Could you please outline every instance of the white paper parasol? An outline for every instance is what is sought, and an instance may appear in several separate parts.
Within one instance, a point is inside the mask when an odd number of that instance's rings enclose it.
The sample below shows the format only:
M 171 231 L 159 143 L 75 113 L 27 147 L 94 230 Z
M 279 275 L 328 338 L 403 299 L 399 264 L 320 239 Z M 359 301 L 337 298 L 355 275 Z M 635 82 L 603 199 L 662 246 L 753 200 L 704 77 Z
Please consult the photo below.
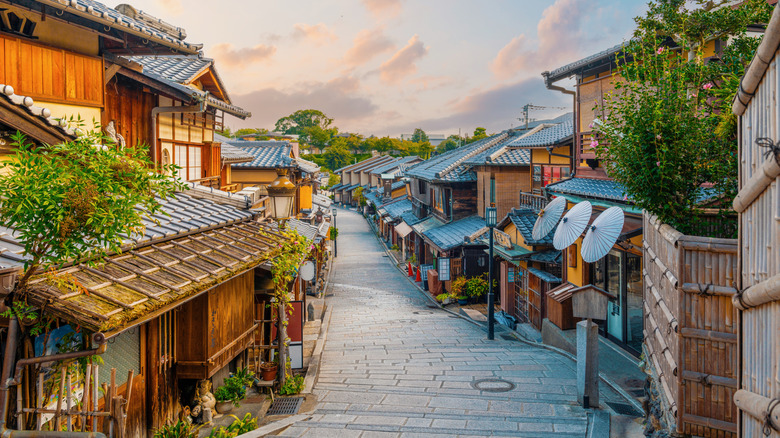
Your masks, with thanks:
M 582 257 L 585 262 L 591 263 L 600 259 L 606 255 L 617 241 L 624 224 L 624 211 L 619 207 L 615 206 L 609 208 L 597 217 L 589 228 L 583 241 L 581 252 Z
M 562 197 L 558 197 L 551 201 L 545 208 L 541 210 L 533 228 L 532 235 L 533 239 L 538 241 L 547 236 L 555 227 L 562 215 L 567 203 L 566 198 Z
M 592 213 L 592 206 L 588 201 L 584 201 L 577 204 L 569 210 L 558 225 L 553 240 L 553 244 L 556 250 L 561 250 L 573 244 L 581 235 L 587 225 Z

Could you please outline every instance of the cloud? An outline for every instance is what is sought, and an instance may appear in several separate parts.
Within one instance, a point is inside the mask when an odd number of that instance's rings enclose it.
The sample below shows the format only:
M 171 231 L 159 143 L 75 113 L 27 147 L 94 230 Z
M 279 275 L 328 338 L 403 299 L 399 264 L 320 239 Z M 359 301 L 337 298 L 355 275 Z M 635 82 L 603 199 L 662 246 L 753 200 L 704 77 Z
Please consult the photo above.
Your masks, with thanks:
M 315 25 L 310 25 L 303 23 L 298 23 L 294 25 L 294 29 L 292 35 L 293 39 L 300 40 L 307 40 L 318 46 L 337 40 L 337 36 L 328 29 L 324 23 L 319 23 Z
M 454 100 L 442 106 L 441 111 L 448 115 L 411 122 L 388 127 L 388 131 L 392 134 L 410 132 L 416 127 L 420 127 L 427 132 L 435 132 L 456 133 L 460 127 L 463 134 L 472 132 L 478 126 L 486 127 L 489 132 L 498 132 L 520 124 L 521 108 L 524 104 L 532 102 L 541 106 L 571 106 L 571 99 L 563 94 L 545 89 L 540 75 L 538 78 L 531 78 L 505 85 L 501 85 L 485 90 L 477 90 L 462 98 Z M 532 118 L 541 119 L 556 116 L 567 111 L 557 110 L 555 111 L 541 111 L 531 114 Z
M 497 78 L 508 79 L 516 76 L 518 72 L 525 70 L 542 69 L 549 69 L 566 60 L 570 60 L 577 57 L 582 42 L 587 39 L 581 29 L 581 18 L 586 15 L 583 10 L 585 6 L 585 0 L 556 0 L 554 4 L 545 9 L 537 26 L 537 36 L 538 44 L 536 48 L 528 48 L 528 38 L 523 34 L 514 38 L 500 50 L 491 64 L 491 69 Z
M 410 83 L 418 86 L 417 91 L 429 91 L 452 86 L 457 82 L 453 77 L 445 75 L 424 75 L 417 78 L 414 78 L 409 81 Z
M 173 15 L 180 15 L 184 10 L 181 0 L 159 0 L 159 4 L 168 14 Z
M 213 46 L 211 52 L 215 58 L 229 68 L 243 68 L 250 64 L 262 61 L 268 61 L 276 53 L 276 47 L 260 44 L 253 47 L 246 47 L 234 49 L 233 45 L 228 43 L 223 43 Z
M 420 40 L 418 35 L 414 35 L 409 41 L 406 46 L 401 49 L 379 67 L 380 79 L 384 82 L 393 84 L 398 82 L 407 75 L 414 74 L 417 70 L 416 61 L 427 55 L 428 50 Z
M 368 11 L 377 19 L 388 18 L 393 18 L 399 15 L 402 11 L 401 0 L 362 0 L 362 2 Z
M 365 29 L 359 32 L 353 41 L 353 45 L 346 53 L 343 60 L 349 65 L 353 67 L 364 64 L 380 54 L 386 52 L 395 48 L 395 44 L 384 34 L 382 28 L 372 29 L 374 30 Z
M 261 127 L 272 128 L 277 120 L 298 110 L 311 108 L 320 110 L 337 121 L 338 126 L 343 127 L 355 121 L 374 116 L 379 107 L 366 97 L 360 96 L 360 81 L 353 77 L 339 77 L 326 82 L 308 82 L 300 83 L 289 89 L 283 90 L 272 88 L 266 88 L 242 95 L 234 95 L 232 100 L 237 105 L 252 112 L 253 117 L 245 121 L 236 122 L 244 127 Z

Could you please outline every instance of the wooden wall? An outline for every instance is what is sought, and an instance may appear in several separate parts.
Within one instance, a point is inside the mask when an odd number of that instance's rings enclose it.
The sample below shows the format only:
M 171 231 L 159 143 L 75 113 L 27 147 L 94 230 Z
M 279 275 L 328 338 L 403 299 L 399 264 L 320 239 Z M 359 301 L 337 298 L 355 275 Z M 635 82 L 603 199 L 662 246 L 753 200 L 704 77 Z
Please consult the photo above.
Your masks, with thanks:
M 105 107 L 103 111 L 101 124 L 105 127 L 113 120 L 116 131 L 123 136 L 128 146 L 133 146 L 138 144 L 153 145 L 153 140 L 151 133 L 151 121 L 150 117 L 151 111 L 156 105 L 157 100 L 155 95 L 148 91 L 145 91 L 143 86 L 131 80 L 117 74 L 106 86 L 106 96 Z
M 497 217 L 499 221 L 509 213 L 511 209 L 518 206 L 519 192 L 531 193 L 531 175 L 529 166 L 516 167 L 512 166 L 481 166 L 477 172 L 477 202 L 476 211 L 482 216 L 484 216 L 484 212 L 489 203 L 490 197 L 490 185 L 491 177 L 495 179 L 495 197 L 497 212 Z
M 644 221 L 644 315 L 645 319 L 644 348 L 654 381 L 663 399 L 662 405 L 670 425 L 676 425 L 675 432 L 704 437 L 736 437 L 737 409 L 733 402 L 733 395 L 737 388 L 737 346 L 738 314 L 730 299 L 736 292 L 738 272 L 736 240 L 686 236 L 646 215 Z
M 477 210 L 477 196 L 475 188 L 476 183 L 470 182 L 468 183 L 457 183 L 452 185 L 452 198 L 453 202 L 452 215 L 452 220 L 454 221 L 474 215 Z M 484 217 L 484 211 L 478 214 Z
M 59 103 L 81 104 L 87 106 L 101 106 L 103 102 L 103 66 L 102 59 L 83 55 L 65 50 L 41 45 L 33 42 L 0 34 L 0 83 L 13 86 L 16 94 L 29 96 L 34 99 Z

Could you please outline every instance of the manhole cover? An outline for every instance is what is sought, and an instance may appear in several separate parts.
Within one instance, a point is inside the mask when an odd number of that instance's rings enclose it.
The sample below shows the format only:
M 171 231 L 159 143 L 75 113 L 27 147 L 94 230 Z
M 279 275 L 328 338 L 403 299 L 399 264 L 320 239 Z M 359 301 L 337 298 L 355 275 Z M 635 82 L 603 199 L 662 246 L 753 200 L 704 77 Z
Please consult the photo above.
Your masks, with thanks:
M 271 406 L 267 411 L 266 415 L 293 415 L 297 414 L 299 410 L 304 399 L 303 397 L 292 397 L 288 398 L 276 398 Z
M 492 392 L 507 392 L 516 388 L 515 384 L 509 381 L 501 379 L 495 378 L 489 378 L 487 379 L 481 379 L 471 382 L 471 386 L 476 389 L 481 391 Z
M 605 403 L 610 406 L 615 412 L 621 415 L 625 415 L 635 417 L 643 417 L 645 415 L 632 406 L 628 404 L 609 402 Z
M 418 322 L 416 319 L 399 319 L 401 320 L 397 320 L 401 323 L 405 323 L 414 324 Z

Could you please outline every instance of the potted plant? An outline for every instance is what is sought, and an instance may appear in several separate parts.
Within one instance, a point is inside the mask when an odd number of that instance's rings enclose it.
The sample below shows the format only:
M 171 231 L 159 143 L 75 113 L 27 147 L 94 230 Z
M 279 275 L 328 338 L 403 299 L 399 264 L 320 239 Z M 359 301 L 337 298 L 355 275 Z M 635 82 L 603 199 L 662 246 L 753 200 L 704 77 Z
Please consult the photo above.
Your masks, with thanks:
M 277 372 L 278 368 L 278 364 L 274 361 L 270 362 L 265 362 L 261 363 L 260 367 L 262 380 L 267 381 L 272 381 L 276 379 Z
M 304 388 L 304 380 L 303 376 L 289 376 L 285 381 L 284 385 L 280 388 L 279 393 L 281 395 L 294 395 L 300 393 Z
M 464 305 L 468 304 L 468 284 L 469 280 L 465 277 L 458 277 L 451 283 L 451 287 L 450 298 L 457 300 L 459 305 Z
M 240 400 L 244 398 L 246 394 L 246 387 L 243 380 L 240 379 L 235 376 L 232 376 L 225 379 L 223 386 L 220 387 L 213 393 L 217 401 L 216 407 L 217 411 L 221 414 L 229 413 L 235 407 L 240 406 Z
M 249 387 L 254 383 L 255 374 L 246 367 L 244 367 L 236 370 L 236 371 L 232 376 L 242 383 L 245 389 Z

